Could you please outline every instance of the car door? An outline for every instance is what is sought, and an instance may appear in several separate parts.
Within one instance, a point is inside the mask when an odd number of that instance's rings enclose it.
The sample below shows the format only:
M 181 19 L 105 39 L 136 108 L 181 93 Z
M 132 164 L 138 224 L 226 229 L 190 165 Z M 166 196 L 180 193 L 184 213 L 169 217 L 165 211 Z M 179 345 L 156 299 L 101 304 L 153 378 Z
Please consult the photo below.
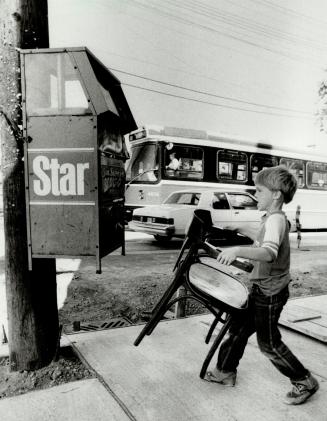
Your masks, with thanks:
M 232 210 L 232 224 L 238 227 L 245 226 L 249 228 L 258 228 L 260 223 L 261 218 L 264 212 L 258 211 L 257 206 L 257 202 L 255 198 L 249 194 L 244 192 L 230 192 L 226 194 Z
M 196 192 L 180 192 L 178 199 L 175 204 L 175 208 L 171 215 L 174 221 L 175 231 L 175 235 L 181 236 L 185 234 L 185 230 L 188 225 L 189 221 L 192 219 L 194 211 L 197 207 L 200 197 L 200 193 Z
M 213 225 L 217 227 L 221 227 L 230 226 L 232 222 L 232 211 L 226 195 L 224 192 L 215 192 L 211 194 L 211 198 L 210 205 L 211 209 L 211 214 Z

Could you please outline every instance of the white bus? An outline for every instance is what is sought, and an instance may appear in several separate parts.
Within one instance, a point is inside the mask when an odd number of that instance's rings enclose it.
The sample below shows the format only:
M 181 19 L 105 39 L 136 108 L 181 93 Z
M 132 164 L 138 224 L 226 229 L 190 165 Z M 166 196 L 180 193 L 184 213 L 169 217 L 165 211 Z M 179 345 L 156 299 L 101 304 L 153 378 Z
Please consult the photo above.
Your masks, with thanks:
M 133 132 L 128 136 L 131 150 L 131 158 L 127 168 L 126 203 L 126 218 L 130 221 L 133 209 L 153 204 L 160 204 L 171 192 L 194 187 L 206 189 L 214 188 L 233 189 L 240 191 L 255 192 L 254 184 L 255 176 L 261 169 L 281 164 L 289 168 L 298 181 L 298 189 L 292 202 L 284 207 L 290 222 L 295 223 L 295 214 L 297 206 L 301 207 L 300 220 L 303 230 L 327 230 L 327 157 L 320 156 L 287 149 L 276 149 L 268 145 L 261 143 L 254 144 L 241 139 L 209 134 L 204 131 L 171 128 L 142 128 Z M 173 158 L 175 165 L 169 165 Z

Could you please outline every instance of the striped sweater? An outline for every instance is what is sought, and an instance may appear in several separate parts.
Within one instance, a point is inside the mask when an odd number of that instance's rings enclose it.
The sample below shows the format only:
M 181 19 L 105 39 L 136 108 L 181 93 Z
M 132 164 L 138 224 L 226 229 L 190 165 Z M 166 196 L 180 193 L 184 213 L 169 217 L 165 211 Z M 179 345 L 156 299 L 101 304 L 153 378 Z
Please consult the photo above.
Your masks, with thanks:
M 253 283 L 258 285 L 264 295 L 272 295 L 276 294 L 286 287 L 290 281 L 290 276 L 289 272 L 290 264 L 290 256 L 289 233 L 288 222 L 284 212 L 278 211 L 271 214 L 263 215 L 260 227 L 254 247 L 264 247 L 268 251 L 272 258 L 272 262 L 253 261 L 254 267 L 250 277 Z

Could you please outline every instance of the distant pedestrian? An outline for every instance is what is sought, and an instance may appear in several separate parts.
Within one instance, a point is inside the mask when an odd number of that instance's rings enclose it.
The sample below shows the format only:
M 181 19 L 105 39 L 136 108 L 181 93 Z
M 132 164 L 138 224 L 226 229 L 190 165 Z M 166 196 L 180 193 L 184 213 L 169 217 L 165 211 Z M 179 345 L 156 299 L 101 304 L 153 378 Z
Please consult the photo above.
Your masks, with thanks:
M 296 215 L 295 219 L 296 223 L 297 239 L 297 244 L 298 248 L 300 248 L 301 240 L 301 228 L 300 217 L 301 207 L 302 206 L 298 205 L 296 211 Z
M 283 204 L 291 201 L 295 193 L 297 186 L 296 178 L 283 166 L 270 167 L 258 172 L 255 182 L 256 186 L 256 197 L 258 201 L 258 209 L 266 212 L 262 219 L 262 223 L 252 247 L 234 247 L 225 249 L 219 254 L 217 259 L 220 263 L 230 265 L 237 257 L 251 259 L 255 265 L 251 274 L 252 288 L 249 294 L 248 308 L 239 316 L 234 316 L 228 332 L 228 336 L 221 345 L 218 357 L 217 366 L 213 371 L 206 374 L 206 380 L 229 386 L 234 386 L 236 381 L 237 368 L 242 357 L 249 337 L 256 331 L 259 349 L 273 364 L 282 374 L 289 378 L 293 386 L 292 390 L 285 396 L 285 403 L 295 405 L 303 403 L 319 389 L 319 383 L 282 341 L 281 334 L 278 328 L 279 317 L 289 297 L 288 285 L 290 281 L 289 267 L 290 262 L 289 228 L 286 216 L 282 210 Z M 238 230 L 244 234 L 246 230 Z

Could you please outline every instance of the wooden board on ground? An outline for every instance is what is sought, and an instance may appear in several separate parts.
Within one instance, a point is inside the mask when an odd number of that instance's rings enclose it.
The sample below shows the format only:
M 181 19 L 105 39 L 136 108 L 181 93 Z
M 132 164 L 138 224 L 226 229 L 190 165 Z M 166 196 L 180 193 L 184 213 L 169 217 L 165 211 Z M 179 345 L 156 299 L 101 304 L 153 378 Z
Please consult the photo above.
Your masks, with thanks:
M 323 296 L 303 297 L 290 300 L 285 306 L 280 318 L 279 323 L 284 326 L 299 332 L 323 342 L 327 344 L 327 295 L 321 295 Z
M 301 321 L 317 319 L 317 318 L 321 318 L 321 314 L 317 311 L 309 309 L 299 305 L 295 305 L 290 302 L 289 301 L 289 305 L 286 305 L 284 309 L 288 321 L 293 323 Z

